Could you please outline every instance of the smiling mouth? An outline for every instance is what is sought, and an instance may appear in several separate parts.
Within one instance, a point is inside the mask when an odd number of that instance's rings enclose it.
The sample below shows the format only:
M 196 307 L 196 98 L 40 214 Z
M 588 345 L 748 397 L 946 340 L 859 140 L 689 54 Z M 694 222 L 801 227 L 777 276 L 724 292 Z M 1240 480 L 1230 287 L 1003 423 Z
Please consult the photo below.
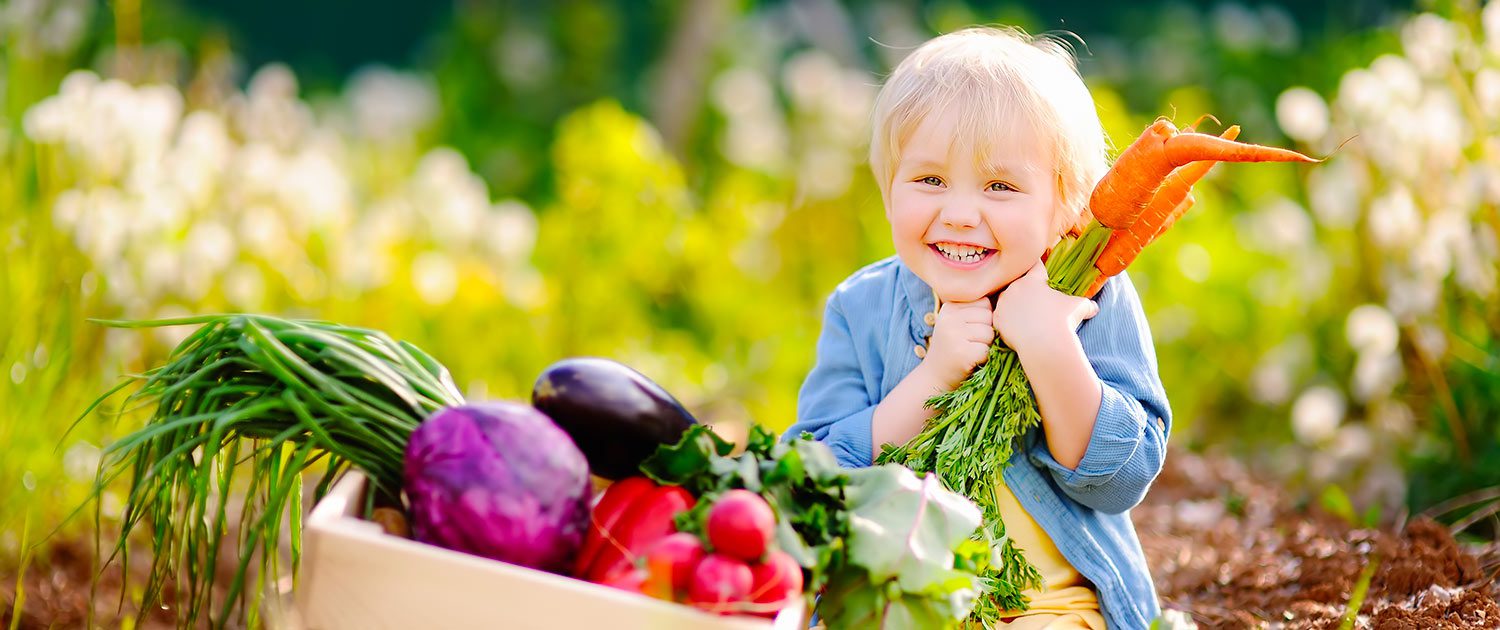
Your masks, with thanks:
M 943 258 L 960 265 L 968 265 L 975 264 L 986 259 L 997 250 L 970 245 L 960 245 L 948 243 L 930 243 L 929 248 Z

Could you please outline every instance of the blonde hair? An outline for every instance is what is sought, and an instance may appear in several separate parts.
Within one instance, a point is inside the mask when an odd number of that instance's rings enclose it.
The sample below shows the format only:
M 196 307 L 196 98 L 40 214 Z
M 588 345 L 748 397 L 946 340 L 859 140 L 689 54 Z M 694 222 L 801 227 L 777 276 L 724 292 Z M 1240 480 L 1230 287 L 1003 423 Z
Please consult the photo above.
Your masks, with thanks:
M 1054 218 L 1059 233 L 1084 218 L 1089 193 L 1108 168 L 1108 145 L 1094 103 L 1076 68 L 1075 59 L 1066 43 L 1046 37 L 1033 37 L 1016 28 L 971 27 L 933 38 L 912 52 L 895 69 L 880 90 L 873 111 L 869 164 L 887 203 L 903 147 L 925 117 L 949 111 L 958 118 L 956 142 L 970 143 L 979 165 L 990 164 L 989 154 L 996 143 L 1014 137 L 1027 137 L 1051 145 L 1061 212 Z

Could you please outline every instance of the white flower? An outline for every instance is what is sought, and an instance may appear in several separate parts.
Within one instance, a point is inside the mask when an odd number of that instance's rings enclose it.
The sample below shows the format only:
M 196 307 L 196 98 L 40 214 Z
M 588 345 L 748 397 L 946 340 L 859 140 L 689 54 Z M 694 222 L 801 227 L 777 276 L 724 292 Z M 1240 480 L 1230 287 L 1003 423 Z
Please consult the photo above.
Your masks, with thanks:
M 1310 143 L 1322 138 L 1329 131 L 1329 107 L 1320 95 L 1310 89 L 1303 87 L 1295 87 L 1285 91 L 1278 97 L 1275 107 L 1278 123 L 1287 135 L 1298 141 Z
M 1339 428 L 1329 452 L 1334 458 L 1349 462 L 1355 462 L 1363 460 L 1369 456 L 1373 450 L 1374 440 L 1367 428 L 1359 424 L 1349 424 Z
M 774 103 L 774 95 L 769 84 L 761 74 L 749 68 L 743 67 L 734 67 L 720 74 L 713 82 L 711 89 L 712 100 L 716 107 L 730 119 L 756 114 L 769 115 Z
M 1354 226 L 1361 210 L 1361 199 L 1366 187 L 1366 173 L 1360 163 L 1351 159 L 1335 159 L 1317 169 L 1313 169 L 1308 175 L 1309 199 L 1312 209 L 1320 223 L 1332 229 L 1346 229 Z
M 1312 241 L 1314 228 L 1306 210 L 1289 198 L 1276 196 L 1249 216 L 1247 228 L 1244 232 L 1251 241 L 1244 244 L 1249 248 L 1276 254 L 1292 254 L 1304 251 Z
M 1341 79 L 1336 98 L 1337 107 L 1351 115 L 1354 121 L 1362 121 L 1372 117 L 1378 112 L 1386 109 L 1388 105 L 1385 87 L 1375 73 L 1366 69 L 1354 69 L 1344 74 Z
M 1315 445 L 1322 443 L 1333 437 L 1343 420 L 1345 412 L 1345 400 L 1339 391 L 1330 387 L 1321 385 L 1308 388 L 1294 402 L 1292 410 L 1292 428 L 1297 438 L 1306 444 Z
M 1451 92 L 1444 91 L 1431 91 L 1424 96 L 1414 118 L 1423 121 L 1415 138 L 1427 148 L 1425 168 L 1444 170 L 1452 169 L 1464 159 L 1463 150 L 1468 141 L 1469 133 L 1460 107 Z
M 411 273 L 413 286 L 421 300 L 430 306 L 443 306 L 450 302 L 457 293 L 458 285 L 457 272 L 451 260 L 444 254 L 437 252 L 424 252 L 413 261 Z
M 1388 355 L 1395 351 L 1399 338 L 1399 329 L 1396 321 L 1389 311 L 1377 304 L 1363 304 L 1351 310 L 1346 320 L 1345 333 L 1351 348 L 1362 354 Z
M 1287 365 L 1269 352 L 1251 373 L 1249 393 L 1254 400 L 1267 405 L 1278 405 L 1287 401 L 1291 394 L 1293 383 L 1292 376 Z
M 1424 13 L 1405 23 L 1401 30 L 1401 37 L 1406 55 L 1420 72 L 1429 76 L 1440 77 L 1452 66 L 1458 33 L 1453 24 L 1435 14 Z
M 720 142 L 720 150 L 727 160 L 742 167 L 772 172 L 778 171 L 787 154 L 787 133 L 778 118 L 758 115 L 732 119 L 726 132 Z
M 345 94 L 353 113 L 356 129 L 362 136 L 378 141 L 387 141 L 409 137 L 427 126 L 437 115 L 439 106 L 436 88 L 429 78 L 377 66 L 358 70 L 350 80 Z
M 202 220 L 192 227 L 187 236 L 185 247 L 188 265 L 199 266 L 210 272 L 216 273 L 226 268 L 235 258 L 237 254 L 234 236 L 221 222 L 214 220 Z
M 1479 69 L 1473 80 L 1474 95 L 1481 111 L 1489 115 L 1491 121 L 1500 120 L 1500 71 L 1490 67 Z
M 470 242 L 481 234 L 484 219 L 490 208 L 488 188 L 484 181 L 470 171 L 466 159 L 452 148 L 440 147 L 427 153 L 418 165 L 412 184 L 413 202 L 431 226 L 433 237 L 444 243 L 457 245 Z
M 1387 54 L 1379 57 L 1371 64 L 1370 69 L 1387 90 L 1387 94 L 1397 105 L 1413 105 L 1419 102 L 1422 92 L 1422 82 L 1417 70 L 1408 59 L 1394 54 Z
M 494 205 L 488 216 L 488 237 L 484 240 L 494 254 L 509 264 L 521 264 L 529 256 L 535 243 L 538 226 L 535 215 L 531 209 L 519 200 L 507 200 Z
M 1387 193 L 1378 197 L 1371 202 L 1368 220 L 1368 229 L 1375 244 L 1385 249 L 1393 249 L 1411 242 L 1420 234 L 1422 223 L 1410 191 L 1404 186 L 1397 185 Z
M 1386 399 L 1376 404 L 1371 414 L 1371 423 L 1378 430 L 1397 438 L 1407 438 L 1414 429 L 1416 421 L 1414 413 L 1406 403 L 1398 399 Z
M 1400 323 L 1412 323 L 1433 312 L 1440 297 L 1442 286 L 1440 282 L 1413 277 L 1407 272 L 1398 270 L 1393 266 L 1387 266 L 1384 275 L 1388 290 L 1386 303 L 1391 313 Z
M 837 62 L 827 53 L 815 48 L 811 48 L 797 54 L 783 66 L 783 86 L 795 107 L 803 111 L 816 111 L 827 99 L 826 94 L 837 89 L 842 83 L 842 72 Z
M 277 190 L 286 207 L 303 227 L 335 231 L 345 227 L 353 212 L 353 195 L 345 169 L 324 152 L 309 148 L 296 155 L 282 171 Z
M 1367 352 L 1360 354 L 1356 362 L 1351 380 L 1352 393 L 1355 400 L 1365 402 L 1387 398 L 1404 374 L 1400 357 L 1393 353 L 1380 354 Z

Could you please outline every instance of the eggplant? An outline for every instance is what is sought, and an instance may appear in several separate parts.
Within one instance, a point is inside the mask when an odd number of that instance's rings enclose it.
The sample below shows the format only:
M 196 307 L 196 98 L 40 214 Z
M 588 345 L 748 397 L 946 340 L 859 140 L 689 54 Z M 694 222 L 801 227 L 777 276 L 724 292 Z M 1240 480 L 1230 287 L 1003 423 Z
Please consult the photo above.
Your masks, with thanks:
M 673 397 L 655 382 L 625 364 L 602 358 L 570 358 L 555 363 L 542 372 L 532 390 L 532 405 L 550 418 L 570 436 L 584 455 L 594 475 L 613 480 L 639 475 L 638 466 L 662 444 L 675 444 L 686 430 L 696 422 L 692 415 Z

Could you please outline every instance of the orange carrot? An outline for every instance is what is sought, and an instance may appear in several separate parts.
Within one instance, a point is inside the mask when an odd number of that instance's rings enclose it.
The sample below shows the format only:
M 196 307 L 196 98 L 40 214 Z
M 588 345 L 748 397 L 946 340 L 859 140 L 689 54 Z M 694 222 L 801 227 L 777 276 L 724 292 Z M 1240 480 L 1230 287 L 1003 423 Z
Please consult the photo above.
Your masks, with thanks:
M 1291 150 L 1238 142 L 1206 134 L 1192 133 L 1184 133 L 1170 138 L 1165 142 L 1164 153 L 1167 160 L 1176 167 L 1194 161 L 1209 160 L 1235 162 L 1316 162 L 1321 161 Z
M 1191 162 L 1207 160 L 1245 162 L 1268 161 L 1319 161 L 1290 150 L 1240 143 L 1224 138 L 1193 132 L 1180 133 L 1171 122 L 1164 118 L 1159 118 L 1125 149 L 1091 194 L 1089 207 L 1093 215 L 1101 224 L 1114 229 L 1127 229 L 1134 225 L 1166 178 L 1175 169 Z
M 1116 275 L 1130 264 L 1149 243 L 1153 241 L 1193 205 L 1190 189 L 1217 163 L 1213 161 L 1199 161 L 1178 168 L 1167 176 L 1135 223 L 1128 228 L 1114 231 L 1095 263 L 1102 276 Z M 1232 125 L 1224 131 L 1221 138 L 1232 141 L 1238 136 L 1240 128 Z
M 1094 263 L 1101 279 L 1119 274 L 1139 255 L 1141 251 L 1172 223 L 1182 216 L 1195 202 L 1195 198 L 1188 193 L 1174 208 L 1161 218 L 1158 230 L 1145 229 L 1153 227 L 1142 220 L 1129 229 L 1113 231 L 1108 242 Z

